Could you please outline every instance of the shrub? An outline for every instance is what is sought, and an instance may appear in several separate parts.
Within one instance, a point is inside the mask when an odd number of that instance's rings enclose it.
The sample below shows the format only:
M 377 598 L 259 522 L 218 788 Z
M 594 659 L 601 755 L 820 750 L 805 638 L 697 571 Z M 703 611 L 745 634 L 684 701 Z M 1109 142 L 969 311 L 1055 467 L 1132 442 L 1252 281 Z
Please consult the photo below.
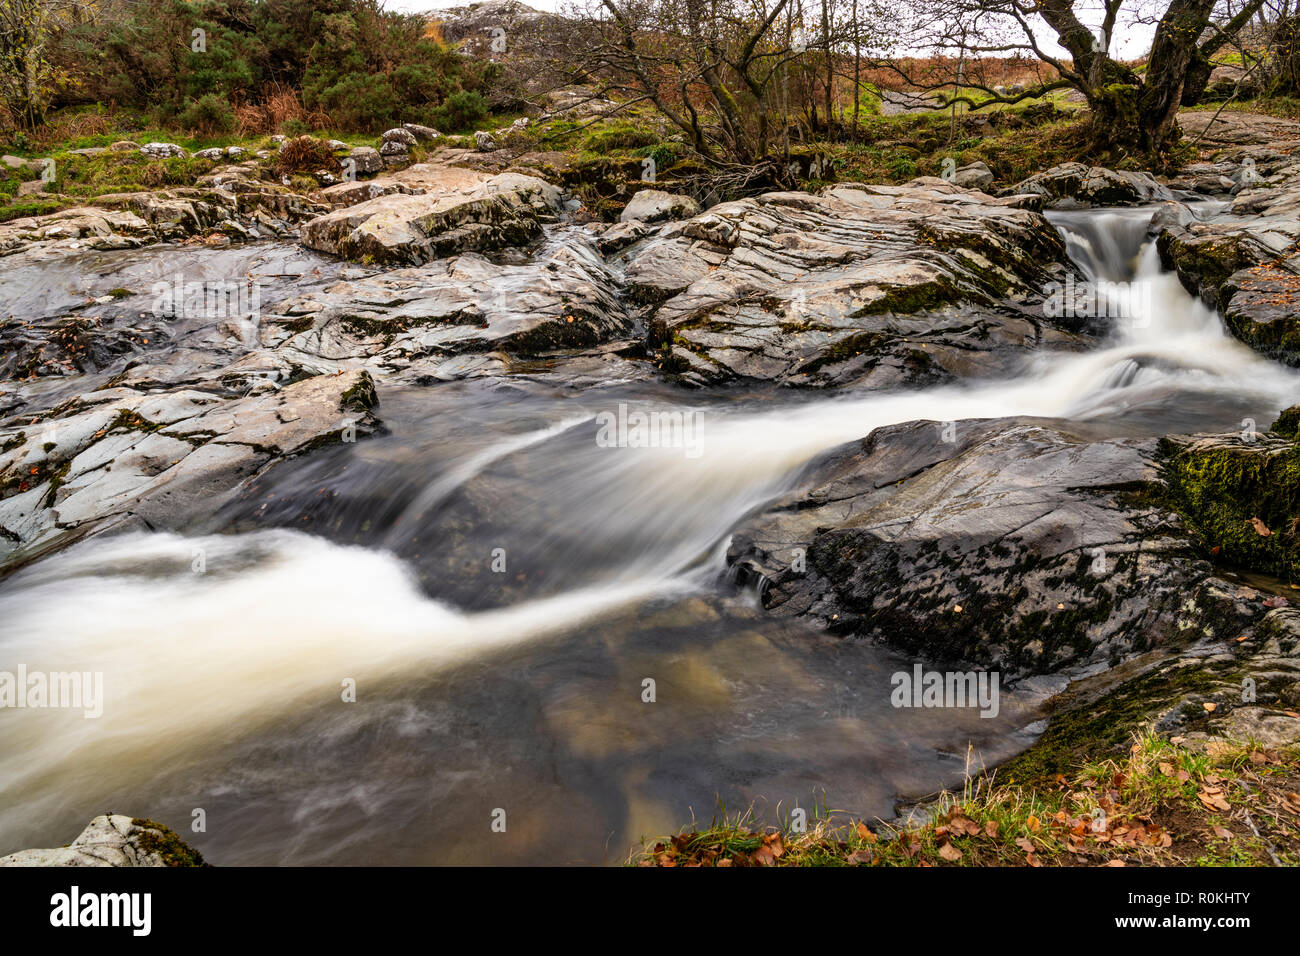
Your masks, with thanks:
M 442 131 L 456 132 L 470 129 L 488 113 L 488 103 L 477 91 L 458 91 L 448 96 L 434 112 L 432 118 L 436 127 Z
M 225 98 L 215 93 L 209 93 L 191 101 L 178 117 L 178 121 L 185 128 L 206 135 L 229 132 L 235 127 L 235 116 L 233 108 Z
M 336 173 L 341 170 L 341 165 L 325 141 L 303 135 L 286 141 L 281 146 L 276 163 L 276 173 L 282 176 L 302 172 L 312 172 L 321 169 Z

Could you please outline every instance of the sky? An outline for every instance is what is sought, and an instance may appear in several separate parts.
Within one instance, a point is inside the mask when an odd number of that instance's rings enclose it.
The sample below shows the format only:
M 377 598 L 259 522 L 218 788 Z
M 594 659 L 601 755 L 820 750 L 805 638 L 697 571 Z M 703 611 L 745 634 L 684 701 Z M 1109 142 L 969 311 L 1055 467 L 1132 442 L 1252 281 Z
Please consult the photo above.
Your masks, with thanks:
M 1154 26 L 1142 24 L 1125 24 L 1122 13 L 1109 49 L 1111 54 L 1120 59 L 1134 59 L 1148 53 L 1154 31 Z M 385 7 L 406 12 L 427 12 L 435 10 L 468 5 L 471 0 L 386 0 Z M 1094 0 L 1079 0 L 1080 18 L 1087 24 L 1099 24 L 1101 20 L 1100 4 Z M 1035 32 L 1041 47 L 1051 55 L 1064 56 L 1064 52 L 1054 41 L 1052 32 L 1044 25 L 1041 31 Z M 552 11 L 565 4 L 560 0 L 523 0 L 535 9 Z M 1139 5 L 1150 6 L 1139 1 Z

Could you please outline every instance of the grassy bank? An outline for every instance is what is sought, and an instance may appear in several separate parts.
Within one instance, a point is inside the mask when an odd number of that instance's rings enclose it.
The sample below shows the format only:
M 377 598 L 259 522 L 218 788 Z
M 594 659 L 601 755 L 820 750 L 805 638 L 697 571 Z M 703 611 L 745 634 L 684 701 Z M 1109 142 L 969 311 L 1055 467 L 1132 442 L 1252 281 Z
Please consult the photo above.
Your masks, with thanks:
M 648 841 L 630 857 L 629 864 L 643 866 L 1268 866 L 1300 866 L 1300 748 L 1274 749 L 1217 740 L 1144 735 L 1134 740 L 1125 757 L 1085 763 L 1073 773 L 1030 784 L 1002 783 L 998 774 L 971 777 L 961 793 L 946 792 L 911 815 L 912 822 L 898 825 L 852 820 L 835 813 L 812 817 L 801 833 L 790 826 L 758 827 L 751 812 Z

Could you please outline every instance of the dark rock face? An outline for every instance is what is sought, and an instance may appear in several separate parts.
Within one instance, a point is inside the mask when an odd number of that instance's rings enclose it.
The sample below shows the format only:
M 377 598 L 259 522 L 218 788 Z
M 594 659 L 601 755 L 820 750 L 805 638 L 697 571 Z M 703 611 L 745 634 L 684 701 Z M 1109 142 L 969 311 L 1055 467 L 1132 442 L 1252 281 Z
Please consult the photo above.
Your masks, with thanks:
M 1041 196 L 1047 208 L 1066 209 L 1096 206 L 1113 206 L 1136 205 L 1173 199 L 1173 195 L 1168 188 L 1160 184 L 1149 173 L 1110 170 L 1102 167 L 1089 167 L 1082 163 L 1067 163 L 1052 168 L 1022 181 L 1009 189 L 1008 194 L 1031 194 Z
M 728 557 L 742 579 L 761 582 L 764 605 L 780 615 L 809 615 L 842 634 L 881 640 L 931 661 L 963 661 L 1001 669 L 1006 677 L 1056 671 L 1073 664 L 1112 664 L 1157 647 L 1183 645 L 1194 637 L 1227 637 L 1263 611 L 1235 597 L 1196 555 L 1174 513 L 1145 501 L 1140 491 L 1157 478 L 1155 441 L 1110 437 L 1080 425 L 1037 418 L 962 422 L 946 436 L 940 423 L 916 422 L 877 430 L 860 442 L 843 446 L 810 470 L 801 488 L 735 533 Z
M 651 305 L 648 345 L 663 353 L 663 366 L 696 384 L 752 379 L 800 387 L 912 385 L 1009 372 L 1030 349 L 1081 348 L 1084 337 L 1043 317 L 1041 288 L 1061 271 L 1065 253 L 1058 234 L 1034 208 L 1036 197 L 998 199 L 930 177 L 900 187 L 841 184 L 818 195 L 779 192 L 717 206 L 683 223 L 672 223 L 622 253 L 631 297 Z

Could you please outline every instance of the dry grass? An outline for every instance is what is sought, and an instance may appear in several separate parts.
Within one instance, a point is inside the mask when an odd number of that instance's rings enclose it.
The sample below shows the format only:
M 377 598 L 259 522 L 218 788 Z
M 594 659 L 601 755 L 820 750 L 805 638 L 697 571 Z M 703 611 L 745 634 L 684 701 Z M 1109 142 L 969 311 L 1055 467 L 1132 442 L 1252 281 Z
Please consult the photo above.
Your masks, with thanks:
M 325 112 L 308 110 L 302 105 L 298 90 L 278 84 L 271 87 L 269 95 L 260 103 L 237 104 L 234 108 L 237 132 L 242 137 L 264 135 L 279 132 L 286 122 L 296 120 L 313 129 L 327 129 L 333 126 L 331 118 Z
M 323 169 L 336 174 L 342 166 L 324 141 L 308 136 L 300 136 L 283 142 L 278 153 L 276 163 L 276 172 L 280 175 L 290 175 L 301 172 L 312 172 Z
M 114 118 L 111 114 L 96 112 L 79 112 L 60 116 L 55 121 L 46 123 L 36 131 L 34 138 L 37 148 L 46 149 L 60 143 L 85 137 L 107 135 L 116 128 Z

